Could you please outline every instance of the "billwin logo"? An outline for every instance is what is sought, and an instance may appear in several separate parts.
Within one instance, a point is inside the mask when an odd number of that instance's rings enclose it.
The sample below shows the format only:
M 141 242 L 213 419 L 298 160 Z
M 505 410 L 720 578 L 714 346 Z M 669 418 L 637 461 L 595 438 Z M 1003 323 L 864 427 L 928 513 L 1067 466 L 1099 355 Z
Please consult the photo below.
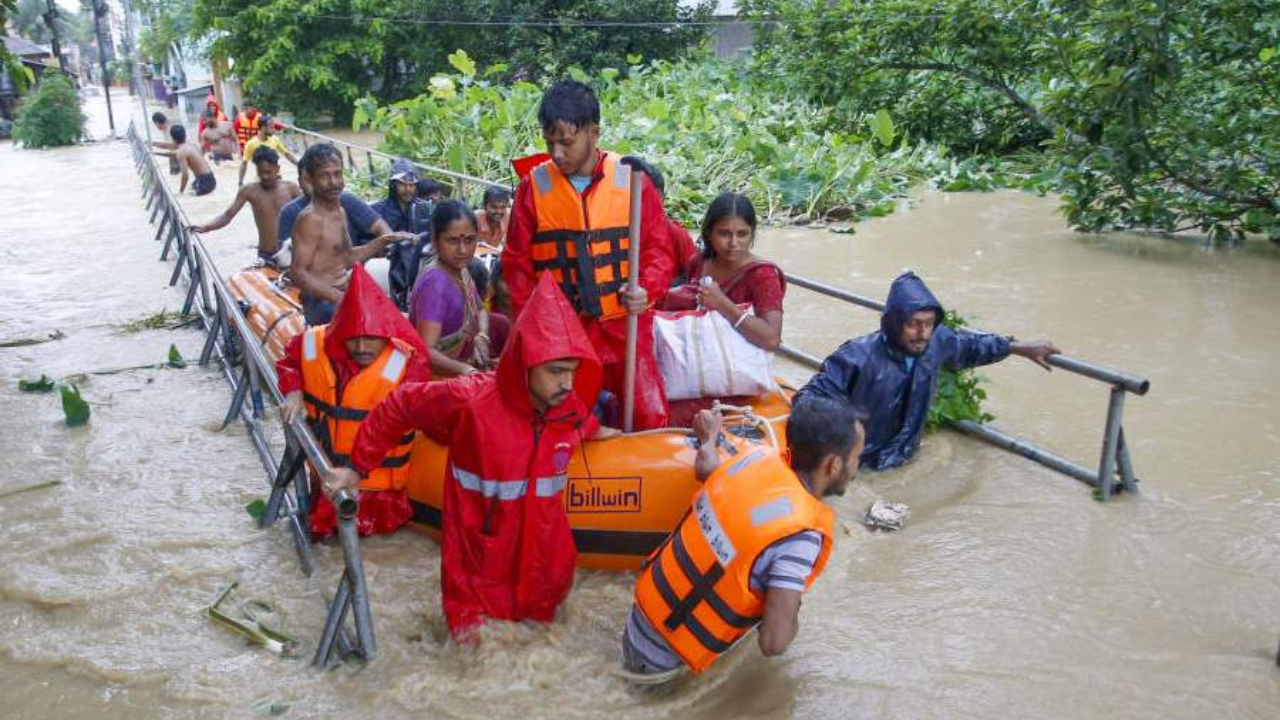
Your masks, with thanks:
M 570 478 L 566 496 L 567 512 L 572 513 L 636 513 L 641 511 L 641 477 L 576 478 Z

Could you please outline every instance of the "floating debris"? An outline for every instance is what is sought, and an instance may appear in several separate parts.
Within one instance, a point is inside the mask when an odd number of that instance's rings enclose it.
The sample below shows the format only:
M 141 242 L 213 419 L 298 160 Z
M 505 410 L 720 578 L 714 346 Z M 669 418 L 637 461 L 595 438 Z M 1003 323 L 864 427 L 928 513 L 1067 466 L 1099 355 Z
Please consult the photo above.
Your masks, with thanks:
M 176 347 L 176 344 L 171 344 L 168 354 L 167 363 L 169 367 L 178 368 L 182 368 L 186 367 L 186 362 L 179 351 Z
M 255 520 L 260 522 L 265 514 L 266 510 L 266 503 L 263 499 L 259 498 L 247 504 L 245 509 L 249 516 Z
M 266 625 L 259 620 L 252 608 L 256 607 L 271 612 L 271 605 L 257 601 L 252 601 L 239 608 L 243 619 L 232 617 L 219 608 L 227 598 L 238 587 L 238 583 L 233 583 L 221 592 L 213 604 L 206 608 L 205 613 L 212 621 L 226 629 L 242 636 L 254 644 L 283 656 L 294 656 L 299 645 L 298 641 Z
M 199 316 L 177 312 L 171 312 L 163 308 L 159 313 L 115 325 L 116 330 L 111 334 L 126 334 L 152 330 L 166 329 L 170 330 L 179 328 L 189 324 Z
M 51 392 L 55 386 L 55 381 L 42 373 L 39 379 L 33 380 L 19 380 L 19 390 L 22 392 L 35 393 L 44 393 Z
M 864 522 L 868 527 L 889 530 L 901 530 L 910 516 L 910 509 L 905 503 L 892 503 L 881 500 L 875 502 L 869 507 Z
M 77 386 L 73 384 L 60 386 L 62 406 L 66 422 L 69 427 L 81 426 L 88 423 L 90 416 L 90 406 L 81 396 Z
M 20 338 L 4 341 L 0 341 L 0 348 L 9 348 L 31 346 L 64 339 L 66 336 L 61 330 L 56 330 L 44 336 Z
M 7 498 L 18 494 L 45 489 L 61 485 L 63 481 L 57 480 L 51 480 L 25 486 L 4 490 L 0 490 L 0 499 Z

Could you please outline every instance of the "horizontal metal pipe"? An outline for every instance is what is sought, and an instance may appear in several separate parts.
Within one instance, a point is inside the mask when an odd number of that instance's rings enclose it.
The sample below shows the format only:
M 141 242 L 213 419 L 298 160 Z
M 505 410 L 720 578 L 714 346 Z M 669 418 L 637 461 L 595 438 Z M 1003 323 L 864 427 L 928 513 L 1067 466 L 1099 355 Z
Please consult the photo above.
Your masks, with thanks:
M 972 421 L 964 420 L 952 424 L 955 429 L 1072 477 L 1093 487 L 1100 486 L 1097 474 L 1079 465 L 1028 442 L 1012 436 L 990 426 Z
M 816 370 L 821 366 L 822 360 L 815 356 L 792 346 L 782 343 L 777 348 L 776 353 L 796 362 Z
M 1060 353 L 1048 357 L 1047 362 L 1051 365 L 1108 384 L 1121 386 L 1126 390 L 1140 396 L 1146 394 L 1151 386 L 1149 380 L 1124 372 L 1110 369 Z M 830 297 L 883 313 L 884 304 L 867 296 L 860 295 L 805 277 L 785 272 L 786 279 L 790 283 Z

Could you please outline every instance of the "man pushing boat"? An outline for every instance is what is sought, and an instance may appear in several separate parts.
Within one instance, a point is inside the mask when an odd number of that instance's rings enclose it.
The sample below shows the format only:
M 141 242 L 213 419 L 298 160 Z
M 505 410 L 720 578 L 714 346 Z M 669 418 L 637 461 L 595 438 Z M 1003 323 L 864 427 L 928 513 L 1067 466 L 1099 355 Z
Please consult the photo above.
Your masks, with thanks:
M 605 439 L 619 431 L 601 427 L 590 410 L 600 386 L 601 367 L 575 312 L 552 279 L 545 273 L 530 295 L 495 371 L 461 376 L 446 381 L 408 384 L 398 389 L 370 413 L 360 430 L 351 454 L 351 469 L 335 469 L 326 480 L 326 492 L 350 488 L 378 467 L 404 434 L 416 429 L 448 447 L 442 527 L 442 591 L 445 616 L 454 638 L 474 640 L 474 631 L 488 619 L 550 621 L 572 586 L 576 554 L 563 499 L 569 461 L 585 438 Z
M 278 386 L 285 399 L 280 411 L 286 424 L 305 413 L 334 466 L 347 465 L 359 429 L 370 410 L 404 383 L 426 382 L 431 378 L 426 349 L 412 326 L 360 265 L 352 267 L 351 281 L 329 324 L 307 329 L 291 339 L 277 365 Z M 394 451 L 367 470 L 359 484 L 359 510 L 356 524 L 361 535 L 392 532 L 408 521 L 414 514 L 405 490 L 409 477 L 409 456 L 413 435 L 411 431 L 398 438 Z M 319 494 L 309 516 L 313 538 L 320 539 L 334 532 L 338 521 L 331 501 Z

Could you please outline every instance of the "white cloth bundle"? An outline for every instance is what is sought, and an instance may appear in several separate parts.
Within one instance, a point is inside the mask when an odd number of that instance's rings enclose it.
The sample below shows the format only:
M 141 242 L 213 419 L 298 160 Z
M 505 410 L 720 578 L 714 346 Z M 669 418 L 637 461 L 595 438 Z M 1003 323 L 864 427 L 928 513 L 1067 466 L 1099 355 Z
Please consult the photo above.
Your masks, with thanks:
M 718 312 L 703 309 L 683 312 L 656 312 L 654 322 L 655 354 L 664 383 L 667 399 L 676 400 L 707 397 L 751 396 L 760 395 L 776 389 L 772 367 L 772 354 L 754 345 L 733 328 L 726 318 Z

